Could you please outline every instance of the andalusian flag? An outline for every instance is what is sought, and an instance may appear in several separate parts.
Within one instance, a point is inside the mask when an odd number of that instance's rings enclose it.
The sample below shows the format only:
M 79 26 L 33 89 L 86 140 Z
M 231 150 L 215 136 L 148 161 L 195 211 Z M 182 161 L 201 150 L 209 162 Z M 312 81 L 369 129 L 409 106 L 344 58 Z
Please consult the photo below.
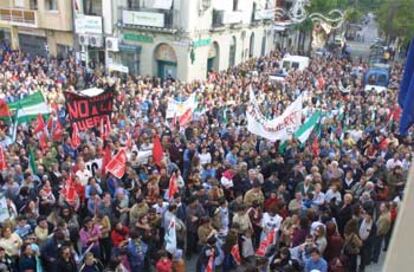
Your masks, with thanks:
M 35 93 L 24 98 L 20 100 L 9 104 L 9 109 L 12 111 L 16 111 L 16 122 L 20 124 L 21 123 L 31 122 L 29 121 L 36 119 L 39 114 L 48 116 L 51 112 L 49 107 L 46 102 L 41 92 L 39 91 Z
M 317 125 L 319 121 L 321 116 L 321 112 L 320 111 L 316 111 L 313 115 L 309 117 L 295 133 L 294 136 L 303 144 L 305 143 L 311 134 L 314 129 Z

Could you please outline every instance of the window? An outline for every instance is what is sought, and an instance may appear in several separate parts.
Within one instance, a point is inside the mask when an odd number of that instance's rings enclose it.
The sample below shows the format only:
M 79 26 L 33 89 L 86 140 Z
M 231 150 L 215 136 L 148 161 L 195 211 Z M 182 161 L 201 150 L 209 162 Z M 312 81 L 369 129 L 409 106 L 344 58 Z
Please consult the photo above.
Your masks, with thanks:
M 37 10 L 38 6 L 38 1 L 36 0 L 30 0 L 30 9 L 35 10 Z
M 46 9 L 49 10 L 57 10 L 58 8 L 57 4 L 57 0 L 47 0 L 45 1 L 46 7 Z
M 84 10 L 85 14 L 89 15 L 102 16 L 102 0 L 84 0 Z
M 127 5 L 128 3 L 128 8 L 133 9 L 139 9 L 141 5 L 140 4 L 140 0 L 128 0 Z
M 238 9 L 238 0 L 233 0 L 233 11 L 237 11 Z

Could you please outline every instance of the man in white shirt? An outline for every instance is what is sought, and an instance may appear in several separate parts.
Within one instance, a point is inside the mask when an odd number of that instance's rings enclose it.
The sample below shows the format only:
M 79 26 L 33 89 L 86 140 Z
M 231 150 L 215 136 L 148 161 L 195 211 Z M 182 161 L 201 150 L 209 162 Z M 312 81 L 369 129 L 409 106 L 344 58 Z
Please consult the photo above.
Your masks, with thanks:
M 340 192 L 338 190 L 337 184 L 336 186 L 335 184 L 330 187 L 330 189 L 326 192 L 325 197 L 325 201 L 328 203 L 330 203 L 331 200 L 335 198 L 335 202 L 337 206 L 338 205 L 341 203 L 342 199 Z
M 84 162 L 80 162 L 79 164 L 79 168 L 77 172 L 75 174 L 79 179 L 80 183 L 84 186 L 86 186 L 88 183 L 89 178 L 93 177 L 92 176 L 91 172 L 87 169 L 86 168 Z
M 392 158 L 388 160 L 387 159 L 386 167 L 388 170 L 392 170 L 393 169 L 397 166 L 402 166 L 402 163 L 400 159 L 399 158 L 399 154 L 397 153 L 395 154 L 394 154 L 393 158 Z
M 262 231 L 261 236 L 261 240 L 263 240 L 267 235 L 269 233 L 275 230 L 279 230 L 281 228 L 281 224 L 283 220 L 283 218 L 277 214 L 272 210 L 268 211 L 270 212 L 265 212 L 263 215 L 261 222 Z

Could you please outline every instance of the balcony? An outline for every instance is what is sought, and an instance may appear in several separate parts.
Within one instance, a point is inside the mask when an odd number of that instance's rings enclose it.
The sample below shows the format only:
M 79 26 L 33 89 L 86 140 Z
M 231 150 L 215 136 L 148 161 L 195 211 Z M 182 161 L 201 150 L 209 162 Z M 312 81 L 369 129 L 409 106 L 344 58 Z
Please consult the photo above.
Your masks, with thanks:
M 0 8 L 0 23 L 16 26 L 30 27 L 34 28 L 38 27 L 38 16 L 37 11 L 33 10 L 16 8 Z
M 138 10 L 122 10 L 122 22 L 125 27 L 137 28 L 142 29 L 151 29 L 156 30 L 162 32 L 176 32 L 176 28 L 174 24 L 174 10 L 168 10 L 140 9 Z
M 241 24 L 243 21 L 243 13 L 240 11 L 225 11 L 224 14 L 223 23 L 227 25 L 234 25 Z
M 273 20 L 275 16 L 274 11 L 271 9 L 262 9 L 260 10 L 256 10 L 254 13 L 254 20 L 258 20 L 256 21 L 263 20 Z

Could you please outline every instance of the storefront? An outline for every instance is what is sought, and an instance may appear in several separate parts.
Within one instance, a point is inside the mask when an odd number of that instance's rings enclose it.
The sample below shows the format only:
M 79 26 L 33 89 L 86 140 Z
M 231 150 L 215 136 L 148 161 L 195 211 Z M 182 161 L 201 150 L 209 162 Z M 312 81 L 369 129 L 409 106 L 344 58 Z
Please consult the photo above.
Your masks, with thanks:
M 21 50 L 24 52 L 28 53 L 33 56 L 39 55 L 40 56 L 47 57 L 49 52 L 49 49 L 47 43 L 47 37 L 43 36 L 32 35 L 24 33 L 19 33 L 18 35 L 20 51 Z

